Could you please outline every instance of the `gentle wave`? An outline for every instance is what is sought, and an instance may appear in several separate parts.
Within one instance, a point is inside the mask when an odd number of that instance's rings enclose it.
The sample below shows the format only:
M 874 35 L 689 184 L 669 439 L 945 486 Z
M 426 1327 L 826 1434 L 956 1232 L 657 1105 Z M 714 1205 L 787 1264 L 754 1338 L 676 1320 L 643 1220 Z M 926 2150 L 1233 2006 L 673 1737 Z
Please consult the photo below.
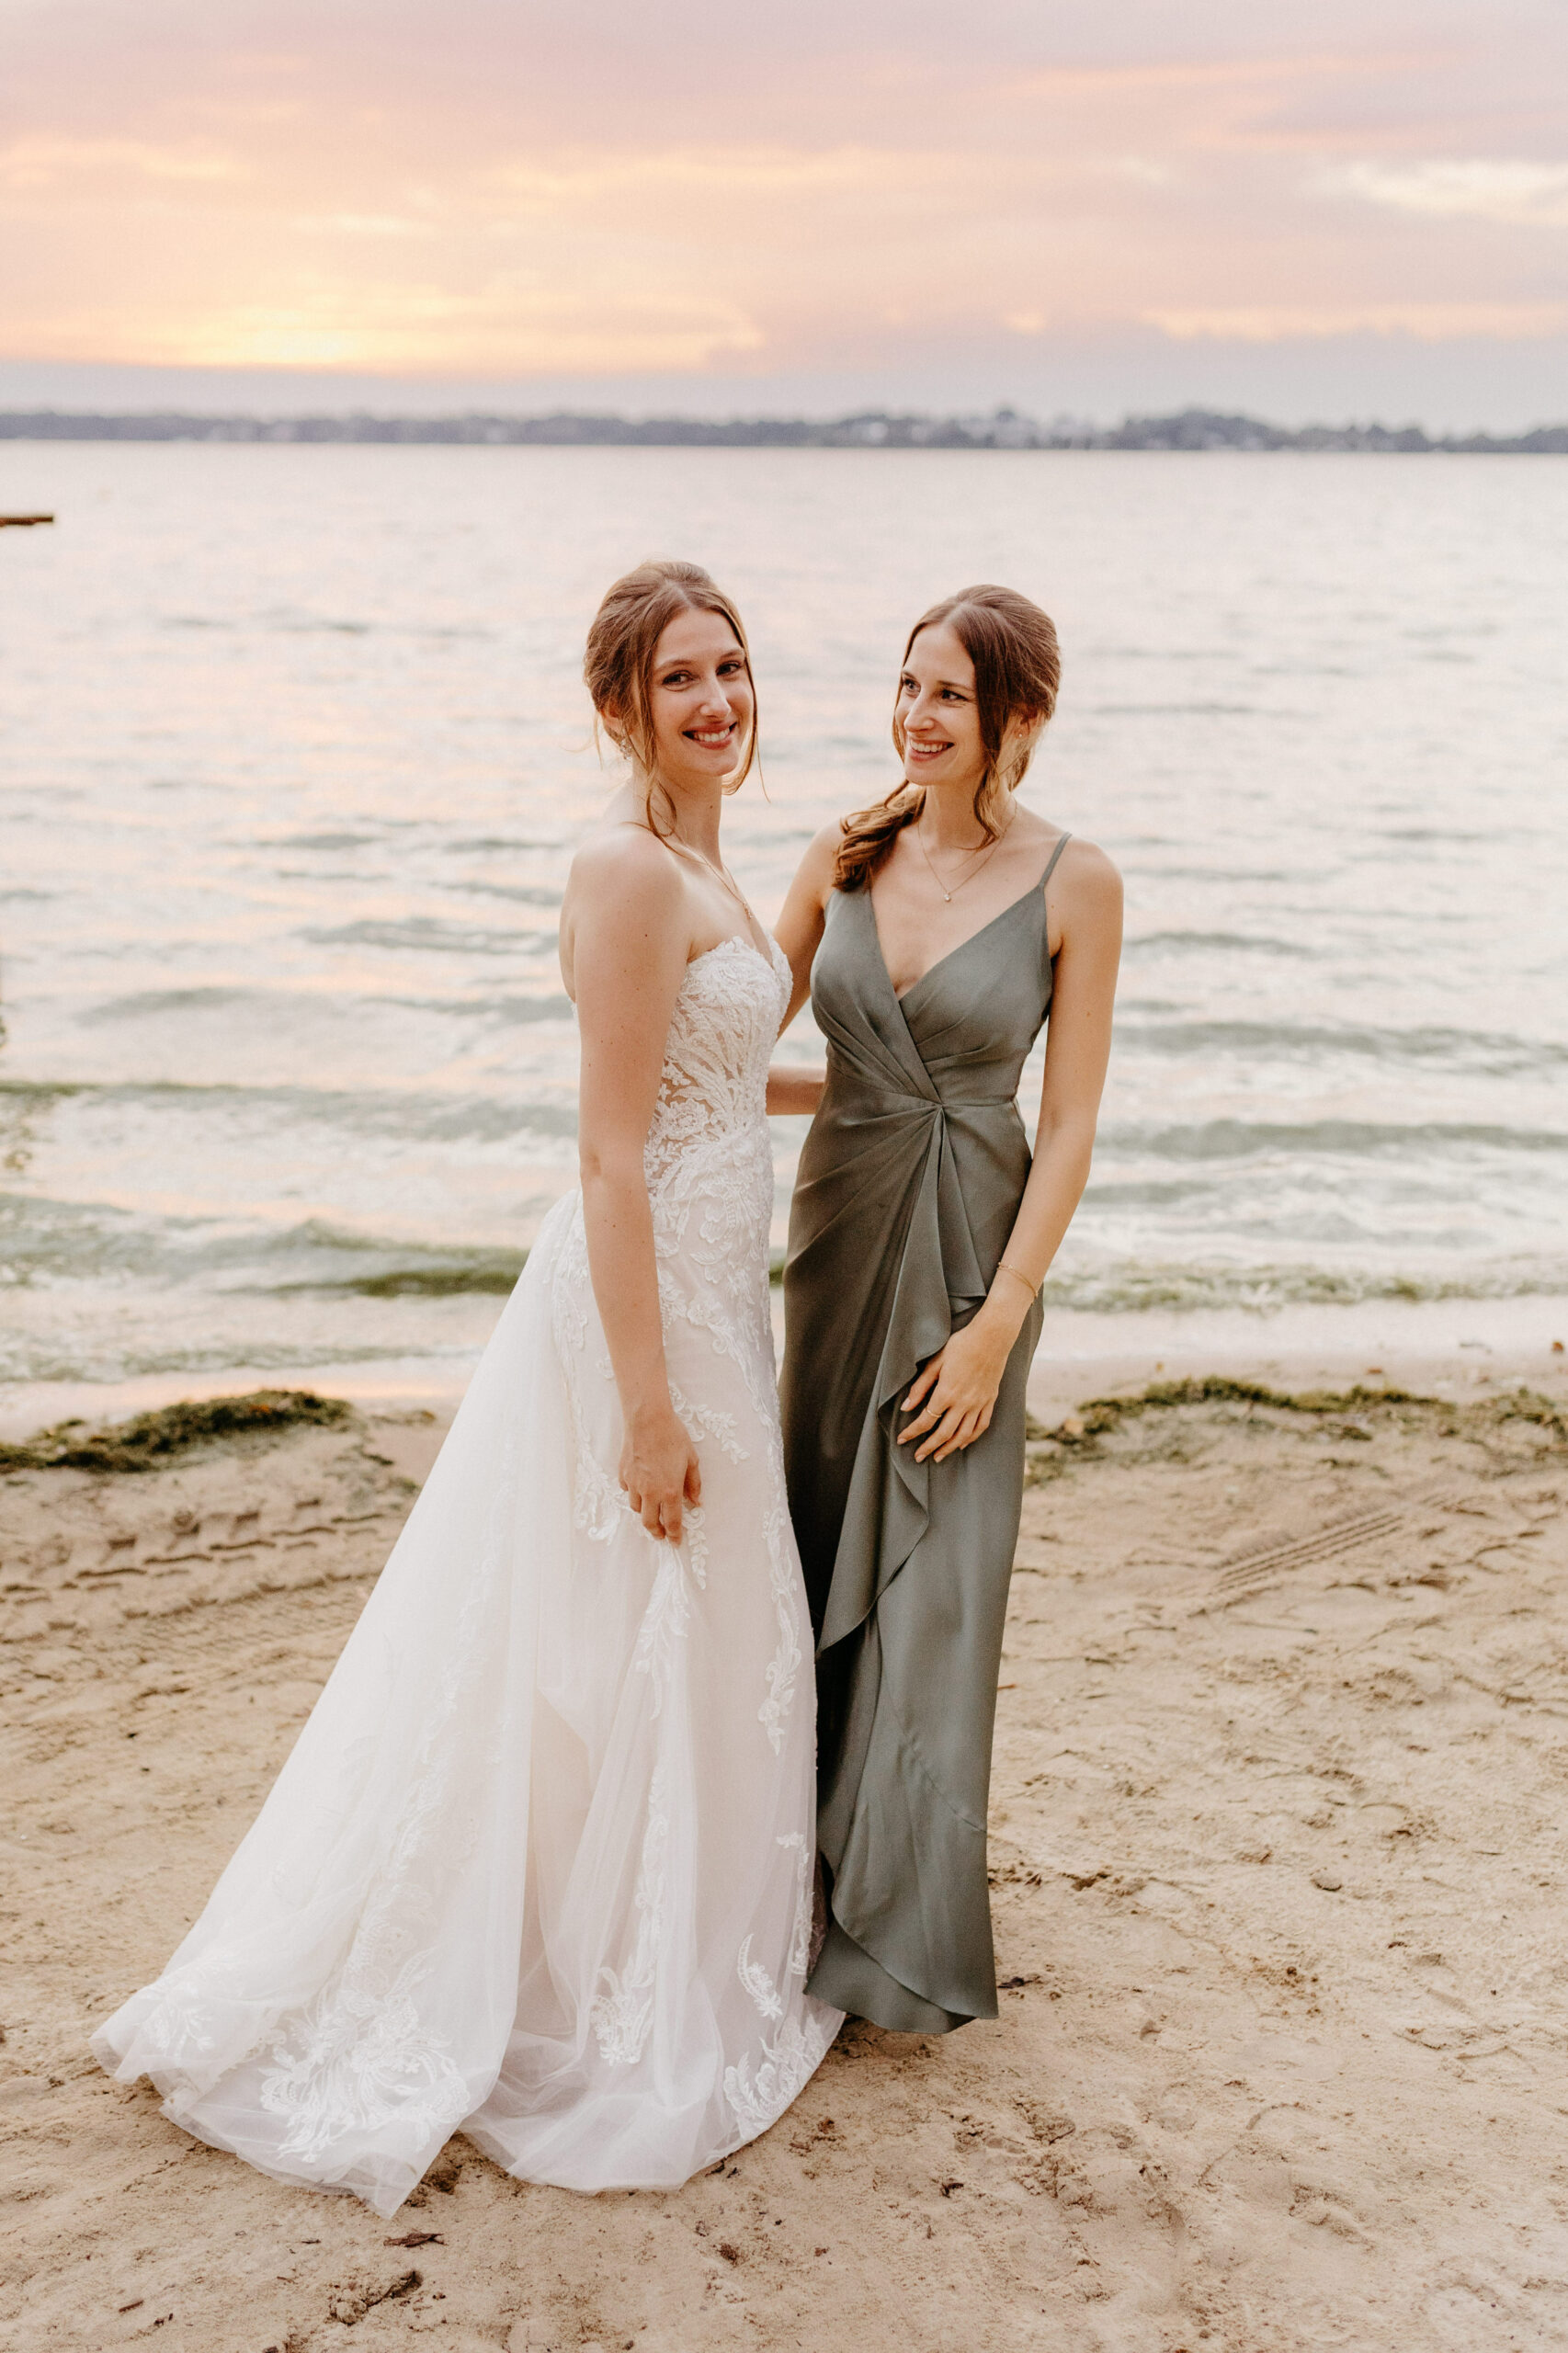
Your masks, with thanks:
M 79 1010 L 74 1017 L 79 1026 L 90 1027 L 214 1010 L 225 1010 L 245 1002 L 262 1003 L 276 1002 L 275 993 L 226 985 L 204 985 L 187 988 L 140 992 L 104 1000 Z
M 1116 1025 L 1117 1045 L 1168 1055 L 1231 1052 L 1248 1057 L 1316 1061 L 1337 1053 L 1384 1063 L 1432 1064 L 1488 1076 L 1568 1070 L 1568 1043 L 1432 1026 L 1403 1030 L 1371 1027 L 1227 1019 L 1136 1022 L 1119 1018 Z
M 494 641 L 497 631 L 484 624 L 391 624 L 376 620 L 275 610 L 233 616 L 197 614 L 165 614 L 153 625 L 165 631 L 246 636 L 252 633 L 304 636 L 318 635 L 399 639 L 433 642 Z
M 282 1295 L 306 1290 L 381 1297 L 506 1293 L 511 1290 L 527 1259 L 526 1250 L 398 1240 L 347 1230 L 312 1218 L 284 1227 L 241 1225 L 211 1218 L 140 1215 L 105 1205 L 0 1194 L 0 1285 L 17 1289 L 113 1279 L 165 1281 L 188 1287 L 216 1280 L 224 1290 L 247 1289 Z
M 339 852 L 381 845 L 386 836 L 380 831 L 369 833 L 330 832 L 291 835 L 280 837 L 261 837 L 257 846 L 320 852 Z
M 221 1373 L 240 1366 L 261 1371 L 418 1359 L 437 1378 L 463 1377 L 483 1347 L 513 1272 L 498 1266 L 467 1284 L 422 1267 L 367 1279 L 362 1286 L 272 1293 L 200 1290 L 186 1296 L 154 1282 L 137 1293 L 73 1286 L 65 1295 L 66 1314 L 36 1330 L 9 1325 L 0 1339 L 0 1381 L 18 1383 L 113 1381 Z M 1449 1282 L 1377 1274 L 1330 1279 L 1312 1267 L 1244 1269 L 1149 1266 L 1052 1280 L 1044 1296 L 1049 1312 L 1100 1313 L 1245 1312 L 1264 1320 L 1299 1305 L 1341 1307 L 1369 1302 L 1398 1305 L 1568 1296 L 1568 1265 Z M 97 1311 L 85 1319 L 71 1300 L 96 1299 Z M 259 1324 L 246 1316 L 247 1305 L 262 1313 Z
M 1108 701 L 1088 705 L 1089 711 L 1096 717 L 1181 719 L 1227 717 L 1253 718 L 1274 715 L 1267 707 L 1254 702 L 1196 701 L 1141 702 Z
M 1250 953 L 1309 961 L 1320 959 L 1322 951 L 1293 940 L 1265 935 L 1244 935 L 1223 931 L 1205 931 L 1170 929 L 1127 938 L 1122 951 L 1126 961 L 1136 961 L 1152 955 L 1179 952 L 1204 955 L 1214 953 Z
M 399 920 L 364 919 L 338 926 L 302 927 L 298 937 L 315 945 L 365 947 L 403 952 L 519 957 L 539 953 L 556 946 L 556 933 L 487 930 L 431 917 L 411 917 Z
M 1468 1154 L 1484 1151 L 1506 1154 L 1568 1152 L 1568 1132 L 1477 1123 L 1432 1121 L 1411 1125 L 1328 1119 L 1298 1122 L 1271 1122 L 1218 1119 L 1185 1126 L 1116 1125 L 1101 1131 L 1101 1150 L 1110 1157 L 1234 1162 L 1278 1154 L 1313 1154 L 1364 1159 Z
M 282 1298 L 304 1293 L 384 1300 L 506 1295 L 528 1261 L 526 1249 L 376 1235 L 312 1218 L 281 1227 L 239 1226 L 214 1219 L 141 1216 L 97 1205 L 0 1195 L 0 1284 L 17 1288 L 118 1280 L 148 1281 Z M 1452 1267 L 1403 1269 L 1367 1265 L 1163 1261 L 1119 1256 L 1060 1267 L 1048 1279 L 1044 1295 L 1051 1304 L 1104 1312 L 1388 1300 L 1483 1299 L 1568 1292 L 1568 1258 L 1506 1257 Z M 1107 1200 L 1144 1206 L 1164 1188 L 1108 1187 Z M 784 1253 L 774 1250 L 771 1271 L 779 1274 Z
M 357 1090 L 172 1081 L 0 1080 L 0 1119 L 7 1103 L 23 1111 L 62 1102 L 227 1115 L 246 1129 L 273 1120 L 414 1142 L 499 1142 L 529 1135 L 569 1142 L 578 1133 L 575 1104 L 529 1100 L 512 1093 L 442 1092 L 417 1087 Z M 1270 1121 L 1221 1118 L 1184 1124 L 1111 1122 L 1102 1128 L 1096 1153 L 1096 1186 L 1104 1192 L 1115 1188 L 1115 1165 L 1155 1161 L 1227 1165 L 1286 1156 L 1426 1165 L 1438 1157 L 1455 1161 L 1491 1154 L 1513 1159 L 1568 1153 L 1568 1131 L 1494 1123 L 1433 1120 L 1411 1123 L 1333 1119 Z M 377 1001 L 442 1012 L 460 1010 L 517 1020 L 570 1019 L 569 1000 L 502 998 L 451 1001 L 389 998 Z
M 467 879 L 447 883 L 446 888 L 459 893 L 496 898 L 509 902 L 547 908 L 560 908 L 564 893 L 559 890 L 537 886 L 506 884 L 486 881 Z
M 1568 1295 L 1568 1260 L 1534 1260 L 1469 1268 L 1452 1276 L 1406 1274 L 1383 1268 L 1333 1270 L 1316 1266 L 1129 1265 L 1050 1276 L 1041 1293 L 1047 1307 L 1115 1313 L 1155 1310 L 1185 1312 L 1241 1308 L 1264 1313 L 1291 1305 L 1346 1305 L 1365 1302 L 1415 1302 Z
M 360 1002 L 421 1011 L 452 1017 L 483 1019 L 529 1025 L 559 1021 L 575 1022 L 575 1008 L 565 994 L 512 994 L 489 995 L 483 995 L 442 997 L 381 994 L 369 995 Z
M 20 1385 L 90 1382 L 115 1383 L 191 1375 L 210 1376 L 242 1366 L 254 1372 L 280 1371 L 323 1365 L 383 1364 L 391 1353 L 386 1342 L 339 1335 L 327 1343 L 217 1334 L 209 1341 L 171 1342 L 154 1337 L 82 1347 L 66 1336 L 18 1343 L 7 1336 L 0 1342 L 0 1383 Z M 466 1373 L 479 1353 L 472 1339 L 446 1342 L 426 1333 L 418 1343 L 419 1358 Z
M 443 1095 L 421 1090 L 356 1092 L 292 1086 L 258 1087 L 174 1082 L 0 1081 L 0 1108 L 8 1101 L 35 1108 L 64 1101 L 112 1108 L 244 1115 L 232 1123 L 251 1128 L 278 1120 L 403 1141 L 496 1142 L 529 1135 L 571 1141 L 577 1133 L 576 1106 L 475 1094 Z
M 210 985 L 180 990 L 146 991 L 105 999 L 80 1008 L 73 1017 L 77 1027 L 88 1029 L 219 1013 L 233 1016 L 244 1011 L 260 1012 L 272 1020 L 292 1017 L 308 1020 L 320 1019 L 321 1002 L 312 992 Z M 447 1017 L 505 1021 L 523 1025 L 574 1019 L 574 1007 L 563 992 L 519 991 L 439 995 L 413 995 L 379 990 L 339 995 L 336 1001 L 427 1012 Z M 0 1081 L 0 1093 L 16 1091 L 22 1083 Z M 33 1082 L 42 1090 L 50 1082 Z

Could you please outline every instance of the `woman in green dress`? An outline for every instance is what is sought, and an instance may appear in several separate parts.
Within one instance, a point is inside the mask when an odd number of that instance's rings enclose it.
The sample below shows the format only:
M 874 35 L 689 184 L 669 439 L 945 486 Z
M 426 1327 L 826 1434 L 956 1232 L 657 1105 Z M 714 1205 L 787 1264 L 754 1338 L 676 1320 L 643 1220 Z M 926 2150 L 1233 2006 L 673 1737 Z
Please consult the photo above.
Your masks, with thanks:
M 1004 587 L 975 586 L 933 608 L 914 628 L 901 666 L 892 730 L 904 779 L 886 801 L 824 830 L 806 853 L 777 929 L 795 977 L 788 1020 L 809 994 L 829 1049 L 825 1075 L 774 1066 L 768 1108 L 815 1114 L 800 1163 L 785 1279 L 784 1440 L 790 1500 L 818 1640 L 818 1835 L 828 1911 L 812 1994 L 888 2029 L 936 2033 L 996 2012 L 985 1832 L 997 1667 L 1021 1502 L 1027 1376 L 1040 1332 L 1040 1289 L 1085 1185 L 1108 1057 L 1120 933 L 1120 879 L 1105 853 L 1034 813 L 1016 795 L 1055 702 L 1060 668 L 1054 628 L 1036 605 Z M 1022 1066 L 1049 1010 L 1048 1054 L 1032 1158 L 1016 1098 Z

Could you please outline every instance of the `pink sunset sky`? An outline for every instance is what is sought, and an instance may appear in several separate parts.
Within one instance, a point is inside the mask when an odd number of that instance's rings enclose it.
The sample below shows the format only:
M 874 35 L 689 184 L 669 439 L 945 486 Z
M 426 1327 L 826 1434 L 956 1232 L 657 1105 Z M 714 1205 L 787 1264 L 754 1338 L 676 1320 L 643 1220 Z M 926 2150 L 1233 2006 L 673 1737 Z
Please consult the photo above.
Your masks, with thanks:
M 732 8 L 683 0 L 0 0 L 0 404 L 446 407 L 469 404 L 819 413 L 859 403 L 1112 413 L 1197 402 L 1252 406 L 1288 421 L 1354 415 L 1503 429 L 1568 415 L 1568 8 L 1562 0 L 811 0 Z

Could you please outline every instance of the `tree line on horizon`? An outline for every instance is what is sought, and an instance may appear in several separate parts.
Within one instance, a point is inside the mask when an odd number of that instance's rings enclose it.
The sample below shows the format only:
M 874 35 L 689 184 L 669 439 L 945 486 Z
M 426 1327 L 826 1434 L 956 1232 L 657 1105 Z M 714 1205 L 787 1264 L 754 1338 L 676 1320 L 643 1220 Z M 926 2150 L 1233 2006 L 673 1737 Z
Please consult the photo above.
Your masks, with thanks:
M 1130 415 L 1109 427 L 1068 419 L 1041 424 L 1009 406 L 984 415 L 940 415 L 867 410 L 827 420 L 763 416 L 731 420 L 667 416 L 634 420 L 617 415 L 563 411 L 540 415 L 469 413 L 446 416 L 381 415 L 361 412 L 275 417 L 179 412 L 87 413 L 50 409 L 0 411 L 0 439 L 165 442 L 694 448 L 715 447 L 1051 450 L 1274 451 L 1280 450 L 1478 454 L 1568 454 L 1568 425 L 1542 426 L 1522 435 L 1432 436 L 1417 425 L 1391 428 L 1379 424 L 1283 427 L 1246 415 L 1191 407 L 1165 415 Z

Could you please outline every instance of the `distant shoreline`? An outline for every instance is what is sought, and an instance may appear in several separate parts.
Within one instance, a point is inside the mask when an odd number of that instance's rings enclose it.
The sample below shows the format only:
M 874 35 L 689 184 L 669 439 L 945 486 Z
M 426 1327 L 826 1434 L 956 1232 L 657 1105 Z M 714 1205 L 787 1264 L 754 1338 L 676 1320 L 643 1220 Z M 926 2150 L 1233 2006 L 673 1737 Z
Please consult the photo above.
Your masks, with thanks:
M 1293 430 L 1248 416 L 1191 408 L 1166 415 L 1131 415 L 1110 428 L 1068 419 L 1042 424 L 1008 407 L 985 415 L 940 415 L 865 410 L 829 420 L 771 417 L 723 420 L 670 416 L 645 419 L 574 412 L 532 415 L 472 413 L 425 417 L 354 414 L 274 417 L 178 412 L 88 413 L 46 409 L 0 411 L 0 440 L 477 446 L 1024 450 L 1284 451 L 1460 455 L 1568 455 L 1568 425 L 1545 426 L 1517 436 L 1431 436 L 1418 426 L 1315 425 Z

